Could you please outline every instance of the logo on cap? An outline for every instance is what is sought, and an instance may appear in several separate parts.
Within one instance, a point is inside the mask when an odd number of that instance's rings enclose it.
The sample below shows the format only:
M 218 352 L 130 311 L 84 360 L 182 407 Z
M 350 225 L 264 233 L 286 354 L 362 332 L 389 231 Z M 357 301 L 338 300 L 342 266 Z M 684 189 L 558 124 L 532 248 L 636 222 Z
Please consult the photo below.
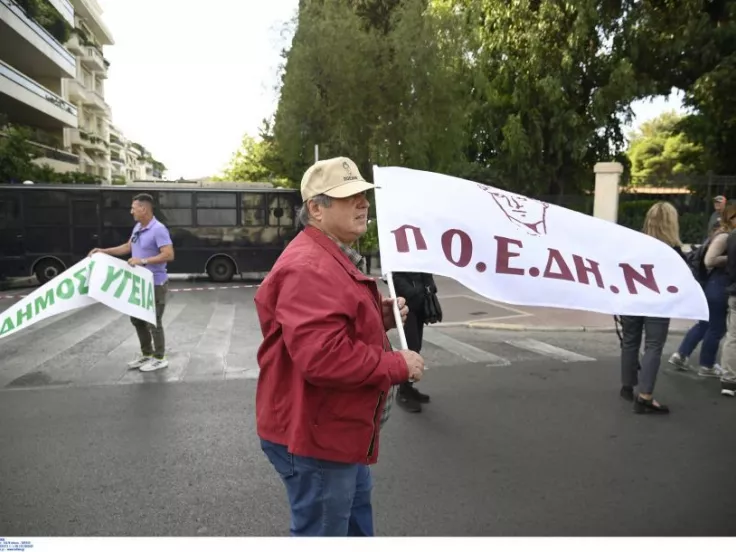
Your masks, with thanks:
M 344 161 L 342 166 L 345 170 L 347 174 L 343 178 L 344 181 L 347 181 L 358 180 L 358 177 L 354 176 L 352 173 L 351 167 L 349 163 Z

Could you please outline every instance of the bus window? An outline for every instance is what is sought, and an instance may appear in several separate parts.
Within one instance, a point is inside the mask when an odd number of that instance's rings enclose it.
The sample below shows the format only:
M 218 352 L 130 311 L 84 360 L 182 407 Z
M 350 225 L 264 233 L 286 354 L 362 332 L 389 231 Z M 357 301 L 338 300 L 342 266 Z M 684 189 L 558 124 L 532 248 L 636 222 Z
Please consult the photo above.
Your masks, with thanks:
M 79 226 L 87 228 L 96 228 L 98 224 L 97 203 L 90 201 L 73 201 L 73 212 L 72 214 L 75 227 Z
M 135 223 L 130 213 L 132 200 L 135 194 L 133 193 L 121 191 L 102 192 L 102 212 L 101 217 L 103 227 L 115 227 L 130 228 Z
M 246 192 L 242 194 L 241 206 L 242 208 L 242 225 L 248 227 L 262 227 L 266 225 L 265 204 L 265 194 L 259 193 L 250 193 Z
M 69 227 L 69 210 L 67 201 L 68 197 L 67 193 L 63 191 L 36 191 L 34 190 L 26 196 L 24 203 L 25 219 L 26 225 L 35 226 L 57 226 L 62 225 L 65 227 Z
M 0 193 L 0 229 L 5 229 L 20 228 L 22 225 L 19 197 L 14 194 L 7 193 L 7 194 Z
M 289 228 L 294 227 L 295 221 L 295 211 L 296 207 L 293 195 L 279 194 L 271 194 L 269 204 L 269 226 L 276 226 Z
M 20 196 L 13 193 L 0 193 L 0 242 L 2 246 L 0 250 L 0 255 L 4 257 L 16 257 L 24 255 L 24 246 L 22 240 L 17 238 L 23 227 L 20 206 Z
M 54 227 L 27 227 L 24 242 L 27 253 L 41 253 L 61 255 L 69 254 L 70 248 L 70 237 L 68 231 L 60 231 Z
M 192 192 L 179 192 L 161 191 L 158 195 L 158 211 L 156 215 L 159 220 L 165 225 L 170 227 L 181 226 L 189 226 L 193 224 L 192 213 Z
M 196 213 L 198 226 L 236 226 L 237 222 L 237 199 L 235 193 L 212 193 L 198 192 L 196 195 Z

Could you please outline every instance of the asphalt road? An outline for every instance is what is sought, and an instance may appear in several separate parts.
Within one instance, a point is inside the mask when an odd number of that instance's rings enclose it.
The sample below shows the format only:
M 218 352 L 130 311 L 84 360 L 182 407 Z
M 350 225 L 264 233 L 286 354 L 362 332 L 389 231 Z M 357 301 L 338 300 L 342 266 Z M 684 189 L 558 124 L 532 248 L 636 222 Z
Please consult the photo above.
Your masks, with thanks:
M 380 535 L 442 536 L 735 535 L 736 482 L 731 474 L 736 445 L 733 435 L 736 401 L 718 395 L 718 381 L 662 369 L 656 395 L 674 409 L 670 417 L 640 417 L 618 395 L 618 346 L 614 334 L 489 332 L 449 327 L 429 329 L 424 353 L 430 368 L 420 387 L 432 395 L 432 403 L 419 415 L 395 409 L 382 435 L 382 456 L 374 469 L 376 526 Z M 260 536 L 288 534 L 288 510 L 283 488 L 259 449 L 254 423 L 255 362 L 252 355 L 259 341 L 252 305 L 252 287 L 173 293 L 166 320 L 171 348 L 171 368 L 146 378 L 128 373 L 123 364 L 136 350 L 130 322 L 97 305 L 41 324 L 0 342 L 0 535 L 141 536 Z M 668 342 L 667 353 L 677 345 L 677 335 Z M 10 307 L 13 300 L 1 300 L 0 310 Z

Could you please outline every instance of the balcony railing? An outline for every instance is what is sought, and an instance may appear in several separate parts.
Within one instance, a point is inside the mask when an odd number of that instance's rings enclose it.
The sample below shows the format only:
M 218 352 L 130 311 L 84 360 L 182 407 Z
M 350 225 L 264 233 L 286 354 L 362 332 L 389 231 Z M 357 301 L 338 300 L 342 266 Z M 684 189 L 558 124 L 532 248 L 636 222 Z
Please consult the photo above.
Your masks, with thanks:
M 0 75 L 5 77 L 17 84 L 21 86 L 29 92 L 33 93 L 59 108 L 76 117 L 78 116 L 77 108 L 73 105 L 67 102 L 62 98 L 49 90 L 45 88 L 0 60 Z
M 0 4 L 4 5 L 8 9 L 17 16 L 42 40 L 49 44 L 59 55 L 63 57 L 66 62 L 75 66 L 75 61 L 74 57 L 59 41 L 37 22 L 28 16 L 22 8 L 12 0 L 0 0 Z
M 53 148 L 42 144 L 31 143 L 38 147 L 42 157 L 45 158 L 52 159 L 71 164 L 78 165 L 79 163 L 79 156 L 74 154 Z

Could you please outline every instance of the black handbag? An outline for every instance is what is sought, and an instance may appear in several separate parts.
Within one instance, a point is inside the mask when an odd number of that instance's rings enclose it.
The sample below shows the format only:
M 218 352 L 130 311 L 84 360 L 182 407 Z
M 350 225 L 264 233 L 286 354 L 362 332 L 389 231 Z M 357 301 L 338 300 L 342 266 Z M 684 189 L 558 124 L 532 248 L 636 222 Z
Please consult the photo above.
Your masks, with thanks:
M 442 321 L 443 314 L 441 306 L 438 298 L 436 292 L 434 292 L 430 286 L 425 286 L 424 291 L 424 304 L 423 308 L 424 312 L 424 320 L 426 324 L 434 324 Z

